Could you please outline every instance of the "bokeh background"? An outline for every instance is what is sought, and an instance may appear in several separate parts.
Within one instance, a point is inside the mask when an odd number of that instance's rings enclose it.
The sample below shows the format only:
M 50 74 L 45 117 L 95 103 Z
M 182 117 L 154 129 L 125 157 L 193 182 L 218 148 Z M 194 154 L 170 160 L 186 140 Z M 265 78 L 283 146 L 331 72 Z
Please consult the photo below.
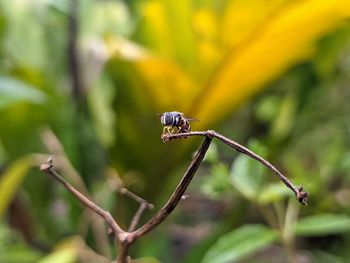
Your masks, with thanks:
M 247 146 L 273 163 L 297 185 L 303 185 L 310 194 L 309 206 L 301 206 L 290 191 L 268 170 L 255 161 L 238 154 L 226 146 L 214 141 L 205 160 L 187 192 L 189 198 L 183 200 L 167 220 L 132 246 L 131 255 L 137 263 L 175 262 L 274 262 L 278 263 L 349 262 L 350 253 L 350 0 L 191 0 L 183 1 L 161 0 L 106 1 L 90 0 L 5 0 L 0 2 L 0 263 L 29 263 L 108 262 L 117 252 L 103 222 L 84 208 L 60 185 L 40 172 L 38 167 L 50 154 L 55 156 L 54 164 L 66 179 L 105 208 L 111 211 L 123 227 L 127 227 L 138 205 L 117 192 L 122 185 L 155 205 L 155 210 L 145 213 L 142 223 L 151 217 L 164 203 L 177 185 L 201 139 L 189 138 L 165 144 L 160 139 L 162 128 L 156 113 L 175 110 L 201 120 L 193 124 L 193 130 L 213 129 Z

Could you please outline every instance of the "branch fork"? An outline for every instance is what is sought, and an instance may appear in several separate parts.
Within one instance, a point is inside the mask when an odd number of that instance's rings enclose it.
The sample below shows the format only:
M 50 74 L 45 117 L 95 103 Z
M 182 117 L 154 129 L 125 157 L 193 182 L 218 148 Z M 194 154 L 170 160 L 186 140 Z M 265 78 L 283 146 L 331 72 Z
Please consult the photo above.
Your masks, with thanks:
M 117 258 L 111 261 L 115 263 L 130 263 L 129 248 L 137 239 L 153 230 L 157 226 L 173 211 L 180 201 L 188 197 L 184 194 L 186 190 L 203 160 L 212 140 L 215 138 L 219 140 L 238 151 L 258 161 L 274 172 L 286 186 L 292 190 L 301 204 L 306 205 L 307 203 L 308 193 L 301 187 L 297 188 L 276 168 L 270 163 L 258 155 L 234 141 L 229 139 L 218 133 L 212 130 L 207 131 L 199 131 L 171 134 L 162 134 L 161 138 L 165 142 L 169 142 L 173 140 L 195 136 L 203 136 L 205 138 L 181 180 L 173 193 L 165 205 L 147 222 L 137 229 L 137 226 L 143 213 L 147 209 L 154 209 L 153 205 L 125 188 L 118 189 L 120 193 L 126 195 L 132 199 L 139 203 L 139 207 L 130 224 L 128 230 L 122 229 L 116 220 L 112 217 L 110 213 L 99 206 L 75 188 L 56 172 L 54 168 L 52 156 L 48 159 L 47 163 L 41 165 L 40 170 L 45 173 L 51 176 L 65 187 L 69 191 L 84 205 L 104 219 L 104 221 L 110 226 L 110 231 L 114 236 L 117 241 L 119 249 Z

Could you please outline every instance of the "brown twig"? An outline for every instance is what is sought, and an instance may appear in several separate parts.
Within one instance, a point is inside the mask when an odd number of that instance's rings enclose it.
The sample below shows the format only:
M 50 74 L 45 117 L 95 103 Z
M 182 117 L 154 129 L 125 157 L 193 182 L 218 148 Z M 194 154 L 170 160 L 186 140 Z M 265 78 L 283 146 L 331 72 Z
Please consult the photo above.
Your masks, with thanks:
M 146 208 L 152 208 L 153 205 L 124 188 L 121 189 L 122 192 L 141 204 L 140 207 L 134 216 L 129 228 L 129 231 L 124 231 L 112 217 L 109 212 L 106 211 L 90 200 L 66 181 L 53 169 L 52 158 L 50 158 L 47 164 L 41 165 L 41 170 L 54 178 L 65 187 L 83 204 L 102 217 L 110 226 L 114 235 L 119 242 L 119 254 L 116 260 L 117 263 L 124 263 L 129 262 L 130 258 L 128 253 L 130 245 L 137 239 L 154 229 L 158 225 L 170 214 L 181 200 L 195 173 L 201 164 L 212 140 L 212 138 L 209 134 L 205 139 L 176 189 L 168 201 L 161 210 L 155 214 L 149 221 L 137 230 L 133 231 L 136 227 L 143 212 Z
M 63 171 L 68 181 L 70 181 L 73 186 L 74 184 L 78 190 L 88 198 L 92 199 L 91 195 L 88 190 L 86 186 L 79 173 L 78 173 L 70 162 L 64 149 L 62 145 L 56 136 L 51 129 L 45 128 L 40 134 L 43 142 L 46 147 L 55 157 L 55 161 L 56 165 Z M 91 224 L 93 234 L 96 241 L 96 247 L 98 252 L 107 257 L 111 254 L 110 249 L 108 238 L 105 234 L 105 230 L 103 224 L 103 218 L 101 218 L 87 207 L 85 207 L 85 210 L 82 214 L 80 221 L 83 222 L 79 226 L 80 232 L 86 232 L 89 224 Z
M 132 192 L 125 188 L 121 188 L 119 191 L 120 193 L 125 195 L 132 199 L 138 203 L 139 203 L 139 207 L 137 211 L 133 217 L 131 221 L 130 225 L 128 229 L 128 232 L 133 232 L 136 228 L 140 220 L 143 213 L 146 209 L 147 207 L 150 211 L 151 210 L 154 208 L 154 205 L 150 203 L 149 203 L 144 199 L 140 197 Z
M 218 139 L 227 145 L 244 154 L 258 161 L 271 170 L 277 175 L 284 184 L 294 192 L 299 202 L 304 205 L 307 205 L 308 192 L 304 191 L 302 186 L 298 188 L 291 183 L 291 181 L 269 162 L 260 156 L 238 143 L 212 130 L 206 131 L 197 131 L 185 133 L 169 134 L 162 134 L 162 138 L 164 142 L 168 142 L 175 139 L 186 138 L 192 136 L 204 136 L 208 137 L 209 136 L 214 137 Z
M 152 218 L 145 224 L 134 232 L 137 237 L 142 236 L 149 232 L 162 222 L 173 210 L 177 205 L 182 198 L 182 197 L 193 177 L 199 166 L 203 160 L 206 153 L 213 138 L 208 134 L 205 139 L 192 161 L 182 179 L 178 185 L 176 189 L 168 201 L 160 211 Z
M 120 188 L 120 192 L 128 196 L 140 204 L 139 208 L 133 218 L 128 231 L 124 231 L 118 224 L 108 211 L 104 210 L 76 189 L 66 181 L 53 169 L 52 158 L 50 158 L 47 164 L 41 165 L 41 170 L 55 179 L 65 187 L 83 204 L 94 212 L 102 217 L 110 226 L 114 235 L 117 239 L 119 247 L 118 256 L 113 262 L 120 263 L 126 263 L 130 262 L 129 249 L 132 243 L 140 237 L 148 233 L 165 220 L 183 198 L 186 190 L 203 160 L 213 138 L 216 138 L 238 151 L 251 157 L 257 160 L 274 172 L 282 181 L 289 188 L 295 193 L 298 199 L 302 204 L 306 204 L 308 193 L 303 191 L 303 187 L 297 188 L 280 172 L 270 163 L 258 155 L 241 145 L 229 139 L 214 131 L 210 130 L 205 132 L 193 132 L 174 134 L 163 134 L 162 138 L 164 142 L 168 142 L 172 140 L 194 136 L 204 136 L 205 138 L 188 168 L 175 190 L 167 202 L 151 219 L 138 229 L 134 230 L 139 222 L 141 216 L 146 208 L 152 209 L 153 205 L 140 197 L 124 188 Z
M 145 204 L 146 208 L 150 209 L 151 211 L 154 207 L 154 205 L 148 202 L 144 199 L 138 196 L 132 192 L 127 189 L 123 187 L 118 191 L 122 194 L 123 194 L 127 196 L 135 201 L 140 204 Z
M 147 206 L 147 204 L 145 203 L 141 203 L 137 211 L 133 217 L 131 221 L 130 225 L 128 229 L 128 232 L 133 232 L 136 228 L 144 211 L 146 210 Z
M 42 164 L 40 168 L 41 171 L 51 176 L 60 183 L 69 191 L 82 203 L 104 219 L 110 226 L 113 231 L 113 233 L 117 236 L 121 235 L 124 232 L 113 218 L 109 212 L 103 209 L 96 204 L 76 189 L 57 173 L 53 168 L 52 162 L 53 160 L 54 159 L 50 158 L 47 164 Z

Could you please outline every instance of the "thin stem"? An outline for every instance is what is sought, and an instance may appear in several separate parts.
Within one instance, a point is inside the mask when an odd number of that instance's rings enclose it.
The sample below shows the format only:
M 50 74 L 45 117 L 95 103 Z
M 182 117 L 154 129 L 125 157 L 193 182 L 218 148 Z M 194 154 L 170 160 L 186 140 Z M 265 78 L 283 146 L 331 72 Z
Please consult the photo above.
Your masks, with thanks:
M 144 199 L 140 197 L 134 193 L 125 188 L 121 188 L 119 191 L 120 193 L 125 195 L 132 199 L 136 202 L 139 203 L 139 207 L 137 211 L 133 217 L 131 223 L 129 227 L 128 232 L 131 232 L 135 230 L 140 220 L 143 213 L 146 209 L 147 207 L 150 211 L 151 210 L 154 208 L 154 205 L 150 203 L 149 203 Z
M 206 131 L 197 131 L 185 133 L 171 134 L 166 134 L 162 135 L 163 142 L 167 142 L 175 139 L 184 138 L 192 136 L 209 136 L 214 137 L 218 139 L 227 145 L 244 154 L 258 161 L 271 170 L 277 175 L 284 184 L 294 192 L 299 202 L 306 206 L 308 193 L 303 190 L 303 186 L 298 188 L 293 185 L 286 176 L 285 176 L 276 168 L 269 162 L 260 156 L 238 143 L 212 130 Z
M 148 202 L 144 199 L 140 197 L 132 192 L 125 188 L 121 188 L 119 191 L 120 193 L 125 195 L 132 199 L 138 203 L 141 204 L 145 204 L 147 209 L 153 209 L 154 207 L 154 205 Z
M 45 128 L 41 134 L 42 140 L 47 148 L 55 157 L 56 164 L 63 169 L 67 179 L 73 183 L 86 197 L 91 199 L 91 195 L 88 190 L 86 186 L 79 173 L 77 172 L 68 159 L 63 147 L 56 136 L 51 129 Z M 91 224 L 93 233 L 96 240 L 96 246 L 98 251 L 102 254 L 106 256 L 111 255 L 108 239 L 106 235 L 103 223 L 104 219 L 101 218 L 96 214 L 88 208 L 86 207 L 84 212 L 82 215 L 81 220 L 79 224 L 79 228 L 81 233 L 86 233 L 89 224 Z
M 295 203 L 290 200 L 289 200 L 286 212 L 283 230 L 282 234 L 283 244 L 286 250 L 288 257 L 288 261 L 291 263 L 296 263 L 297 261 L 295 250 L 295 237 L 293 229 L 297 220 L 298 215 L 299 211 L 299 207 L 295 205 Z
M 139 208 L 133 218 L 128 231 L 124 231 L 113 218 L 109 212 L 101 208 L 87 197 L 72 186 L 53 169 L 52 158 L 50 158 L 47 164 L 41 165 L 41 171 L 51 176 L 60 183 L 78 199 L 83 204 L 94 212 L 102 217 L 110 226 L 114 234 L 118 241 L 119 246 L 118 257 L 112 262 L 123 263 L 130 262 L 129 249 L 131 245 L 135 240 L 151 231 L 162 222 L 174 209 L 182 199 L 190 183 L 203 160 L 211 142 L 214 137 L 218 139 L 236 150 L 253 158 L 260 162 L 274 172 L 282 181 L 289 188 L 295 193 L 298 199 L 302 204 L 306 204 L 308 193 L 303 191 L 303 187 L 297 188 L 280 172 L 270 163 L 258 155 L 241 145 L 229 139 L 214 131 L 211 130 L 207 131 L 199 131 L 186 133 L 170 134 L 163 134 L 162 137 L 164 143 L 175 139 L 184 138 L 192 136 L 204 136 L 205 138 L 188 168 L 172 195 L 165 205 L 146 223 L 138 229 L 134 230 L 136 228 L 142 214 L 146 208 L 152 209 L 153 205 L 131 192 L 124 188 L 120 189 L 120 192 L 128 196 L 140 204 Z
M 137 211 L 133 217 L 131 223 L 129 227 L 128 232 L 133 232 L 136 228 L 138 224 L 143 213 L 147 207 L 147 204 L 145 203 L 141 203 Z
M 176 189 L 168 201 L 158 213 L 151 218 L 148 222 L 138 229 L 131 233 L 138 237 L 143 236 L 152 230 L 164 220 L 174 209 L 182 198 L 183 195 L 191 181 L 196 171 L 198 170 L 199 166 L 203 160 L 206 153 L 213 138 L 208 134 L 202 144 L 183 177 Z
M 96 204 L 76 189 L 70 184 L 53 169 L 52 160 L 53 159 L 49 159 L 49 163 L 41 165 L 40 170 L 45 173 L 51 176 L 60 183 L 69 191 L 82 203 L 104 219 L 110 226 L 113 231 L 114 235 L 119 237 L 124 232 L 113 218 L 109 212 L 103 209 Z

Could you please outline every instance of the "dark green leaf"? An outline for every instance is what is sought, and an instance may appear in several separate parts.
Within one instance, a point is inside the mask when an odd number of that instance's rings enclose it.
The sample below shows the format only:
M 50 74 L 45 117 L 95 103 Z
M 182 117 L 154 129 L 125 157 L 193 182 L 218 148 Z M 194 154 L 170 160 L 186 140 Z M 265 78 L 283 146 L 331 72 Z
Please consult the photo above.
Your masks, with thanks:
M 277 240 L 278 236 L 277 232 L 273 230 L 262 225 L 246 225 L 232 231 L 218 239 L 218 240 L 209 250 L 205 255 L 201 263 L 213 263 L 211 262 L 220 263 L 231 263 L 241 259 L 246 256 L 254 253 L 266 247 L 272 243 Z
M 350 230 L 350 217 L 345 215 L 337 214 L 319 214 L 321 215 L 316 215 L 303 218 L 299 220 L 295 227 L 295 231 L 297 235 L 306 236 L 317 236 L 333 234 L 338 233 L 342 233 Z

